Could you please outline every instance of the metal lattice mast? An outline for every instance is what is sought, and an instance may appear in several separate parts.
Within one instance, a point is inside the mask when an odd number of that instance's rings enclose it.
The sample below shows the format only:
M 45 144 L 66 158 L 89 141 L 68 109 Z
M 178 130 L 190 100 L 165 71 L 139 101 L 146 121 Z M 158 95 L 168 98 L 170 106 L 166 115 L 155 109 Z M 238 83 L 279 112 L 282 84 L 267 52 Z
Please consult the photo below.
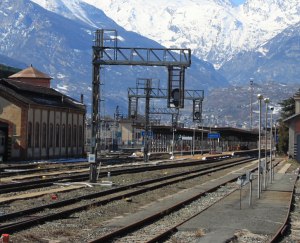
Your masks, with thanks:
M 129 48 L 125 47 L 118 47 L 117 42 L 117 34 L 116 30 L 109 30 L 99 29 L 95 31 L 95 36 L 93 48 L 93 88 L 92 115 L 92 152 L 94 155 L 94 161 L 91 161 L 90 172 L 90 182 L 96 182 L 96 166 L 98 154 L 98 144 L 99 142 L 97 136 L 99 126 L 98 121 L 100 112 L 99 107 L 100 93 L 99 89 L 100 77 L 100 71 L 101 65 L 127 65 L 150 66 L 167 66 L 171 71 L 170 67 L 175 69 L 180 68 L 183 74 L 180 80 L 181 84 L 180 87 L 184 87 L 184 70 L 191 65 L 191 49 L 181 49 L 175 48 L 171 49 L 163 48 L 137 48 L 133 47 Z M 176 99 L 181 100 L 182 90 L 179 90 L 179 97 L 176 92 Z M 173 104 L 178 103 L 172 96 Z M 169 88 L 173 80 L 169 79 Z M 183 104 L 179 103 L 179 107 L 183 108 Z M 171 94 L 173 90 L 169 90 Z

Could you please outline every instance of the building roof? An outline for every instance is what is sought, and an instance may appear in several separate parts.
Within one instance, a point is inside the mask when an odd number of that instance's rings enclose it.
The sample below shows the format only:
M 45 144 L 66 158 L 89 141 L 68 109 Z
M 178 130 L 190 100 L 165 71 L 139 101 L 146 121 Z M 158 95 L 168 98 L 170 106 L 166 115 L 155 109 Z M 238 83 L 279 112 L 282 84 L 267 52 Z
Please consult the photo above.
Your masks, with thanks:
M 40 86 L 36 86 L 24 83 L 20 81 L 9 79 L 0 79 L 0 95 L 3 94 L 13 97 L 26 104 L 35 105 L 41 105 L 50 107 L 54 107 L 80 110 L 81 112 L 85 112 L 85 105 L 68 96 L 65 95 L 51 88 L 44 87 Z
M 31 66 L 23 70 L 8 77 L 13 79 L 24 78 L 28 78 L 45 79 L 52 79 L 51 77 L 44 73 L 38 70 Z
M 298 114 L 295 114 L 283 120 L 283 122 L 288 123 L 289 123 L 294 119 L 299 117 L 300 115 L 300 113 L 296 113 Z

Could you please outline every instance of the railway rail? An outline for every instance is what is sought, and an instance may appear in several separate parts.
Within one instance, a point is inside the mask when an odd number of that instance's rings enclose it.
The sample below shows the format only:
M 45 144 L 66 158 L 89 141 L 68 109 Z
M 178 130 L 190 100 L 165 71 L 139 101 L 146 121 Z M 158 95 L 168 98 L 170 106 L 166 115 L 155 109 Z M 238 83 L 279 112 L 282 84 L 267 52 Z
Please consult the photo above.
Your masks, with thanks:
M 55 183 L 61 182 L 84 181 L 88 180 L 89 176 L 88 170 L 87 168 L 87 172 L 81 173 L 76 173 L 76 175 L 59 176 L 56 174 L 51 178 L 43 178 L 43 176 L 47 176 L 47 174 L 35 174 L 31 176 L 35 179 L 33 180 L 22 180 L 16 181 L 12 183 L 0 184 L 0 194 L 12 192 L 18 192 L 38 188 L 43 188 L 51 186 Z M 179 162 L 181 161 L 174 162 L 170 162 L 163 164 L 159 164 L 153 165 L 149 164 L 145 165 L 142 164 L 138 166 L 128 168 L 120 169 L 115 169 L 111 168 L 107 169 L 103 168 L 101 174 L 100 172 L 99 177 L 106 177 L 108 170 L 112 175 L 116 175 L 128 173 L 135 173 L 154 170 L 158 170 L 170 168 L 190 166 L 198 165 L 199 163 L 203 164 L 218 160 L 222 160 L 230 158 L 230 156 L 224 156 L 220 157 L 216 156 L 212 157 L 200 161 L 194 160 Z M 65 171 L 69 174 L 70 172 Z
M 112 230 L 114 224 L 109 224 L 101 230 L 104 232 L 99 238 L 89 241 L 89 243 L 112 242 L 148 242 L 146 243 L 162 242 L 170 238 L 174 232 L 176 232 L 179 226 L 200 214 L 238 189 L 237 187 L 232 185 L 232 182 L 236 180 L 241 175 L 237 174 L 221 179 L 218 183 L 214 184 L 213 183 L 204 190 L 197 194 L 194 194 L 189 197 L 179 201 L 174 200 L 175 202 L 162 209 L 155 211 L 152 209 L 150 213 L 142 217 L 132 216 L 133 220 L 129 219 L 127 224 L 120 224 L 119 228 Z M 220 194 L 213 200 L 207 203 L 203 201 L 210 197 L 210 193 Z M 251 170 L 253 172 L 257 169 L 255 165 Z M 223 242 L 227 242 L 225 238 Z M 202 235 L 202 232 L 198 233 Z M 169 242 L 173 242 L 171 239 Z
M 7 164 L 0 164 L 0 168 L 1 178 L 8 177 L 16 175 L 23 175 L 35 173 L 49 172 L 54 171 L 64 170 L 81 169 L 89 167 L 89 163 L 76 160 L 72 161 L 72 160 L 67 161 L 61 160 L 49 162 L 24 162 L 20 163 L 18 162 Z M 100 158 L 102 166 L 103 165 L 127 164 L 134 162 L 141 162 L 143 158 L 135 157 L 130 157 L 128 153 L 117 154 L 107 155 L 107 157 L 102 157 Z M 242 155 L 257 156 L 257 150 L 247 150 L 243 151 L 238 151 L 232 152 L 232 156 L 238 156 Z M 151 154 L 150 160 L 168 159 L 170 153 L 161 152 Z M 195 154 L 199 154 L 203 151 L 195 151 Z M 187 154 L 185 151 L 183 154 Z
M 208 164 L 205 166 L 210 168 L 199 168 L 197 170 L 179 173 L 145 181 L 140 182 L 100 192 L 87 195 L 42 206 L 33 208 L 0 216 L 0 221 L 2 222 L 7 221 L 0 226 L 0 233 L 12 233 L 19 230 L 51 220 L 62 218 L 66 217 L 76 212 L 89 209 L 90 207 L 103 205 L 111 202 L 115 200 L 118 200 L 136 195 L 168 185 L 180 182 L 181 181 L 191 179 L 202 175 L 234 166 L 239 164 L 251 162 L 253 159 L 249 159 L 236 158 L 229 162 L 220 161 L 215 164 Z M 35 214 L 45 209 L 54 208 L 58 208 L 60 207 L 64 208 L 59 212 L 52 213 L 45 215 Z M 87 199 L 93 199 L 91 203 L 85 202 L 80 205 L 73 205 Z M 6 222 L 20 217 L 24 218 L 16 222 Z

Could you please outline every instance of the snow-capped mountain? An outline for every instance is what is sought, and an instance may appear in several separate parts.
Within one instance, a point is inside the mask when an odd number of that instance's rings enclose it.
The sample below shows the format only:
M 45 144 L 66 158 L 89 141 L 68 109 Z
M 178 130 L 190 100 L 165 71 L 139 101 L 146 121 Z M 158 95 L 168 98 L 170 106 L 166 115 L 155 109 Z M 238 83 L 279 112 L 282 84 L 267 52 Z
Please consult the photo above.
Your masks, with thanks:
M 101 9 L 111 18 L 127 30 L 134 31 L 154 40 L 167 47 L 177 46 L 182 47 L 189 47 L 197 57 L 212 63 L 218 67 L 231 58 L 235 54 L 241 51 L 249 51 L 266 42 L 289 26 L 300 21 L 300 0 L 247 0 L 243 5 L 237 6 L 231 4 L 229 0 L 154 0 L 150 1 L 146 0 L 112 0 L 108 1 L 90 0 L 83 0 Z M 48 0 L 34 0 L 37 2 L 45 2 Z
M 248 0 L 243 5 L 235 6 L 228 0 L 174 0 L 170 1 L 164 0 L 155 0 L 151 1 L 139 0 L 112 0 L 108 1 L 88 0 L 32 0 L 46 9 L 64 16 L 70 19 L 88 24 L 95 27 L 101 25 L 95 16 L 91 16 L 84 7 L 84 3 L 88 3 L 104 11 L 104 13 L 128 30 L 133 31 L 156 41 L 166 47 L 172 47 L 191 48 L 194 55 L 201 59 L 206 60 L 214 64 L 215 68 L 220 68 L 223 64 L 235 57 L 238 53 L 248 51 L 254 51 L 259 47 L 267 42 L 286 28 L 300 21 L 300 0 L 291 0 L 287 1 L 283 0 Z
M 241 52 L 223 65 L 219 71 L 231 81 L 231 83 L 240 84 L 247 82 L 251 76 L 257 82 L 273 81 L 291 83 L 300 83 L 300 72 L 299 68 L 300 58 L 300 22 L 287 28 L 266 43 L 262 45 L 254 51 Z
M 96 28 L 116 29 L 120 37 L 119 46 L 132 47 L 141 47 L 163 48 L 159 43 L 135 33 L 126 31 L 109 18 L 100 10 L 82 1 L 76 0 L 63 0 L 39 1 L 40 5 L 28 0 L 13 1 L 9 0 L 2 0 L 0 4 L 0 17 L 1 21 L 0 32 L 0 54 L 35 67 L 55 78 L 51 86 L 78 99 L 81 93 L 85 94 L 87 104 L 91 104 L 92 68 L 92 58 L 93 32 Z M 160 79 L 166 86 L 167 74 L 166 68 L 160 67 L 144 67 L 106 66 L 101 69 L 101 81 L 105 83 L 102 87 L 104 91 L 101 96 L 111 105 L 106 108 L 110 110 L 117 105 L 126 110 L 127 98 L 127 87 L 135 87 L 137 78 L 147 78 Z M 186 88 L 203 89 L 227 85 L 226 79 L 216 72 L 211 64 L 193 57 L 193 64 L 186 72 Z

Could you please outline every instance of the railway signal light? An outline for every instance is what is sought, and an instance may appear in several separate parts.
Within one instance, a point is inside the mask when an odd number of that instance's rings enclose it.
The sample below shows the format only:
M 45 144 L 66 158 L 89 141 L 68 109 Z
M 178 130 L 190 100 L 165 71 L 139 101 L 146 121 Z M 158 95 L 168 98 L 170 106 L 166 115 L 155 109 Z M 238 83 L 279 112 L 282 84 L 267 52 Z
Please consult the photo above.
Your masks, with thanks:
M 169 67 L 168 70 L 168 107 L 171 108 L 184 108 L 184 91 L 185 93 L 184 84 L 184 77 L 185 69 L 182 67 Z
M 202 115 L 202 100 L 198 99 L 199 100 L 193 100 L 193 121 L 201 121 Z
M 178 88 L 174 89 L 171 91 L 171 102 L 176 108 L 179 107 L 180 99 L 180 92 Z

